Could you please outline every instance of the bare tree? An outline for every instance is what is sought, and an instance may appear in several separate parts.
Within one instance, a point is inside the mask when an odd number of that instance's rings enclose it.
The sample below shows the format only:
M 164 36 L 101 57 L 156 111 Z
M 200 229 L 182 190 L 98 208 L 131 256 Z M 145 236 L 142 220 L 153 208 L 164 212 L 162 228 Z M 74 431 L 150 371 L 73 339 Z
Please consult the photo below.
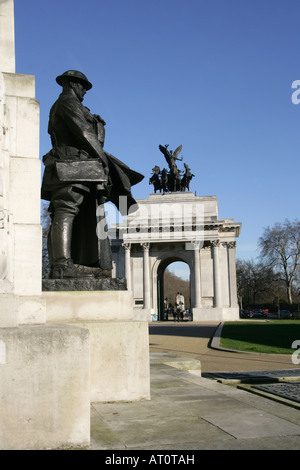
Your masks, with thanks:
M 286 288 L 288 303 L 292 304 L 293 301 L 292 294 L 293 281 L 294 283 L 300 263 L 300 222 L 296 219 L 293 223 L 287 219 L 282 224 L 277 223 L 272 227 L 267 227 L 264 231 L 263 235 L 259 238 L 258 242 L 261 252 L 262 258 L 268 262 L 270 266 L 274 267 L 281 275 L 281 279 L 284 281 Z
M 255 262 L 253 259 L 249 260 L 239 260 L 238 258 L 236 263 L 237 277 L 238 295 L 241 302 L 243 298 L 248 304 L 251 303 L 256 304 L 258 297 L 267 299 L 273 298 L 275 287 L 278 283 L 278 277 L 274 272 L 272 266 L 267 266 L 261 261 Z

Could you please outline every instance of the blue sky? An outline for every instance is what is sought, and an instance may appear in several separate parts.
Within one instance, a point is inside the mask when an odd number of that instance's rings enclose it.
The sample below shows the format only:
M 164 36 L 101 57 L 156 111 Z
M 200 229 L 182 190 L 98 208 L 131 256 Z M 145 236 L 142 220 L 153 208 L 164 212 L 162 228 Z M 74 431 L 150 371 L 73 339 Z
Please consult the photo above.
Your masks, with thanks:
M 40 150 L 41 156 L 51 148 L 47 128 L 49 109 L 62 89 L 55 82 L 56 76 L 69 69 L 77 69 L 86 74 L 94 86 L 85 96 L 84 104 L 107 121 L 105 149 L 145 176 L 144 180 L 132 189 L 136 198 L 147 198 L 152 189 L 148 182 L 154 165 L 165 166 L 164 158 L 158 149 L 159 144 L 169 144 L 171 150 L 183 144 L 182 155 L 196 176 L 192 181 L 191 188 L 199 196 L 216 195 L 219 201 L 219 218 L 231 218 L 243 224 L 237 247 L 237 257 L 246 259 L 258 257 L 257 242 L 266 227 L 285 220 L 299 218 L 300 136 L 300 106 L 292 103 L 292 83 L 300 78 L 300 0 L 84 0 L 15 0 L 16 72 L 36 75 L 36 97 L 40 103 Z

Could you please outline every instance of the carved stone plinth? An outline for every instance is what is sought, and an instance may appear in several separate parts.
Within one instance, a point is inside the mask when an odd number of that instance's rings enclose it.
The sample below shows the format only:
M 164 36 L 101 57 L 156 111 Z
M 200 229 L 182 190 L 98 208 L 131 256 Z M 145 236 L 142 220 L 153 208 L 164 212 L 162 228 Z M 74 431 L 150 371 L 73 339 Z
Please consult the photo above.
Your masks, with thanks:
M 46 292 L 47 291 L 110 291 L 127 290 L 126 278 L 110 278 L 96 279 L 90 278 L 84 279 L 77 279 L 44 279 L 42 282 L 42 290 Z

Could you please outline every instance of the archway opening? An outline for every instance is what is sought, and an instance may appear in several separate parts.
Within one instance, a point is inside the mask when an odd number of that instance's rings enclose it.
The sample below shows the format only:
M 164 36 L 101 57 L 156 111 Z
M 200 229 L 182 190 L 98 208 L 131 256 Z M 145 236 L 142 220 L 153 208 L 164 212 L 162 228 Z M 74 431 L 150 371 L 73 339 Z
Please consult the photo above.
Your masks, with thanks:
M 184 321 L 191 320 L 191 299 L 190 276 L 190 269 L 187 263 L 181 260 L 174 258 L 169 259 L 162 261 L 158 270 L 158 290 L 158 319 L 161 321 L 173 320 L 180 321 Z

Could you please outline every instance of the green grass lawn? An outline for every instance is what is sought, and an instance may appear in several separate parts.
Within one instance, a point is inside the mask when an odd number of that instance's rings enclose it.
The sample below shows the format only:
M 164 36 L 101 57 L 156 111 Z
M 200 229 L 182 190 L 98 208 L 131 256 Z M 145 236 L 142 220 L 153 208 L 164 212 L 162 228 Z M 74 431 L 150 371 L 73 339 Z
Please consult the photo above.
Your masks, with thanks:
M 290 354 L 296 351 L 291 348 L 293 341 L 300 340 L 300 320 L 271 320 L 266 322 L 247 321 L 239 322 L 225 322 L 221 333 L 220 346 L 226 348 L 260 353 L 279 354 Z

